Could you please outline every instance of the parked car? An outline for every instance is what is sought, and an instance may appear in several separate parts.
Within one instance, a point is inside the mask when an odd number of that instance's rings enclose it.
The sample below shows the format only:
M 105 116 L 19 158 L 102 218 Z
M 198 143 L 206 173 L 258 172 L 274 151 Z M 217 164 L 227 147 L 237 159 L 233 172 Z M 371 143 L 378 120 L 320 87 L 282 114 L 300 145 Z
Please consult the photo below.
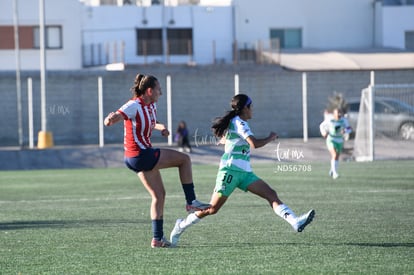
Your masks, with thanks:
M 374 123 L 376 132 L 379 133 L 391 136 L 397 135 L 401 138 L 407 140 L 414 140 L 414 107 L 404 102 L 394 98 L 388 97 L 375 97 L 375 108 Z M 360 102 L 360 98 L 353 98 L 348 100 L 347 100 L 349 109 L 348 110 L 347 116 L 350 125 L 353 129 L 355 134 L 357 125 Z

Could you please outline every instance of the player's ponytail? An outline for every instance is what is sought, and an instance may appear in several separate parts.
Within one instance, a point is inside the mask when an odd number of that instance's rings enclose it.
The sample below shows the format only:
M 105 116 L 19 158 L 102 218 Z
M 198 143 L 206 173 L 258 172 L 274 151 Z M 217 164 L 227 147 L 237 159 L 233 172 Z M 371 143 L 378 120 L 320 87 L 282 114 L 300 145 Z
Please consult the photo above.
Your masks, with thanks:
M 153 88 L 155 87 L 157 82 L 158 82 L 157 78 L 155 76 L 149 75 L 137 74 L 134 80 L 134 84 L 130 89 L 132 93 L 134 98 L 136 98 L 144 94 L 147 89 L 149 88 Z
M 243 94 L 239 94 L 235 96 L 234 96 L 231 101 L 231 106 L 232 110 L 231 111 L 227 111 L 224 116 L 215 118 L 211 127 L 214 135 L 219 138 L 223 137 L 225 134 L 229 126 L 230 121 L 236 116 L 241 114 L 240 113 L 246 105 L 249 109 L 252 102 L 252 100 L 247 95 Z

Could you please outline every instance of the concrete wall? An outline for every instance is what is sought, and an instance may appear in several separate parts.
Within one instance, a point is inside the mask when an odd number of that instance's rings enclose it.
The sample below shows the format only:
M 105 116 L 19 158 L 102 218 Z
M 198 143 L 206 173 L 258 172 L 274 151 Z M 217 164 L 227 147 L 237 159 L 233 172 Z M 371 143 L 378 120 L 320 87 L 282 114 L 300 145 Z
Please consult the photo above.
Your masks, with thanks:
M 176 66 L 140 66 L 135 68 L 130 67 L 124 72 L 91 71 L 87 72 L 68 71 L 64 72 L 49 72 L 47 84 L 47 108 L 48 130 L 53 133 L 55 145 L 82 144 L 99 144 L 98 99 L 98 77 L 103 76 L 104 92 L 104 114 L 114 111 L 131 97 L 129 89 L 137 72 L 153 74 L 159 78 L 164 93 L 158 104 L 158 120 L 167 123 L 166 86 L 166 76 L 170 75 L 172 79 L 173 130 L 180 120 L 186 120 L 192 134 L 197 130 L 198 135 L 211 136 L 210 123 L 215 117 L 220 116 L 229 108 L 229 102 L 234 93 L 234 75 L 238 73 L 240 81 L 240 91 L 247 93 L 254 99 L 254 118 L 250 123 L 256 136 L 265 136 L 272 130 L 277 132 L 282 137 L 302 137 L 302 73 L 287 71 L 275 66 L 210 66 L 198 67 Z M 347 97 L 359 97 L 362 89 L 370 84 L 370 71 L 339 71 L 335 72 L 308 72 L 308 98 L 309 136 L 319 136 L 319 125 L 328 98 L 334 91 L 341 92 Z M 0 73 L 1 84 L 0 86 L 2 118 L 0 122 L 0 146 L 11 146 L 18 145 L 18 123 L 17 118 L 15 77 L 14 73 Z M 40 118 L 40 81 L 38 72 L 24 72 L 22 76 L 24 144 L 28 144 L 27 84 L 26 77 L 33 77 L 34 97 L 34 119 L 35 145 L 41 125 Z M 404 70 L 400 71 L 376 71 L 376 84 L 404 83 L 414 83 L 414 70 Z M 122 143 L 122 124 L 105 129 L 105 143 Z M 158 132 L 154 136 L 154 141 L 164 141 Z

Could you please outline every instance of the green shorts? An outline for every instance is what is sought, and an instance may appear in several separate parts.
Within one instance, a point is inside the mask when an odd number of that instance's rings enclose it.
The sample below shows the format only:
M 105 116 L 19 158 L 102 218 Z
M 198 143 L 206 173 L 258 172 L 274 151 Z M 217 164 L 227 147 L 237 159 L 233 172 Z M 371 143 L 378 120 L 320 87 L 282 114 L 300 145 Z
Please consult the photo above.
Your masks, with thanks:
M 328 150 L 334 149 L 336 152 L 341 153 L 343 148 L 343 142 L 336 142 L 328 138 L 326 141 L 327 148 L 330 149 Z
M 229 197 L 234 190 L 238 188 L 246 192 L 249 185 L 258 180 L 260 180 L 260 178 L 256 176 L 253 172 L 248 172 L 232 170 L 225 168 L 219 170 L 217 175 L 215 189 L 213 190 L 223 196 Z

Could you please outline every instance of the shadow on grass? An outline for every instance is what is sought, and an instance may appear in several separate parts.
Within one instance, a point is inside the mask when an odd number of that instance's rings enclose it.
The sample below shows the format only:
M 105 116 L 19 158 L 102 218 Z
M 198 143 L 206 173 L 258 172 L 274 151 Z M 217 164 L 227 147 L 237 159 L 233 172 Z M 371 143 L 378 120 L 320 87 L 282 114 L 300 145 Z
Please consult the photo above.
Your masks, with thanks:
M 22 221 L 4 222 L 0 223 L 0 231 L 28 229 L 56 228 L 70 228 L 93 227 L 93 226 L 108 227 L 130 224 L 134 225 L 137 224 L 148 224 L 148 220 L 124 220 L 102 219 L 98 219 L 94 220 L 61 220 L 39 221 Z
M 353 246 L 370 247 L 385 247 L 383 248 L 392 247 L 414 247 L 414 243 L 407 242 L 409 243 L 346 243 L 345 245 Z

